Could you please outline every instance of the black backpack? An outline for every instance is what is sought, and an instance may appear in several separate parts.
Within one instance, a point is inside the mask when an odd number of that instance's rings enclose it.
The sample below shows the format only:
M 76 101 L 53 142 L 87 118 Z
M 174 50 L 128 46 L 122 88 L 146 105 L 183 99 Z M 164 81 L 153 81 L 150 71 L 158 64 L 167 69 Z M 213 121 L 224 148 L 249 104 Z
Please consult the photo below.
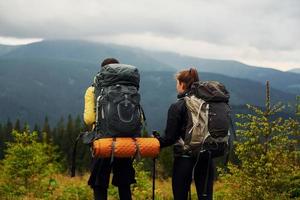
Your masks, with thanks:
M 93 85 L 95 88 L 96 116 L 96 124 L 95 129 L 91 132 L 84 132 L 78 135 L 73 148 L 72 160 L 71 177 L 75 176 L 75 166 L 76 149 L 79 139 L 82 139 L 83 143 L 86 144 L 91 145 L 94 140 L 106 137 L 140 137 L 142 129 L 146 119 L 142 108 L 140 104 L 140 94 L 138 93 L 140 78 L 140 76 L 137 68 L 131 65 L 119 64 L 110 64 L 102 67 L 99 73 L 95 76 Z
M 140 102 L 140 94 L 138 93 L 140 77 L 138 70 L 136 67 L 130 65 L 118 64 L 110 64 L 101 68 L 101 70 L 94 79 L 96 110 L 96 126 L 97 138 L 104 137 L 137 137 L 141 136 L 142 122 L 144 119 L 143 111 Z
M 190 94 L 184 98 L 189 112 L 190 120 L 192 124 L 191 128 L 187 130 L 184 142 L 184 147 L 185 151 L 189 151 L 193 154 L 197 154 L 202 151 L 209 151 L 212 157 L 219 157 L 225 155 L 228 149 L 229 145 L 229 137 L 230 139 L 229 131 L 232 125 L 230 113 L 231 113 L 231 109 L 228 103 L 230 97 L 229 93 L 224 86 L 220 83 L 216 81 L 207 81 L 203 82 L 196 82 L 192 85 Z

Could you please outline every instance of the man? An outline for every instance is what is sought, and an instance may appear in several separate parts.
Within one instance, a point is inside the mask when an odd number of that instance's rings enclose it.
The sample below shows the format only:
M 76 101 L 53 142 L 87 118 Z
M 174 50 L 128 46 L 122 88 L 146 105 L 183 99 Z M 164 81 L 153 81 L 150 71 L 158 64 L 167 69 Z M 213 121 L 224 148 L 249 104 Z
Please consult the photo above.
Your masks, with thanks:
M 132 183 L 136 183 L 135 176 L 135 171 L 132 165 L 132 158 L 114 158 L 112 163 L 110 158 L 93 158 L 90 177 L 88 183 L 94 191 L 94 196 L 95 200 L 107 200 L 107 190 L 109 185 L 110 173 L 112 169 L 113 175 L 112 184 L 118 187 L 119 194 L 120 200 L 131 200 L 131 193 L 130 186 Z M 87 125 L 93 129 L 95 125 L 96 119 L 96 115 L 95 108 L 96 104 L 95 97 L 95 86 L 92 86 L 87 89 L 85 96 L 85 103 L 84 120 Z M 114 58 L 107 58 L 101 63 L 101 67 L 111 64 L 119 64 L 118 60 Z

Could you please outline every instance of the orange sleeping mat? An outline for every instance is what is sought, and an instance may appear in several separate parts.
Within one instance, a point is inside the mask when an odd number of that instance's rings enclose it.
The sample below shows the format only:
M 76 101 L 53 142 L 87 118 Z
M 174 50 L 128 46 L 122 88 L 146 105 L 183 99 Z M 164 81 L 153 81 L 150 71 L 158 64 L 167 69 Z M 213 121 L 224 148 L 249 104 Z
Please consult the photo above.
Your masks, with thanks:
M 95 157 L 104 157 L 102 158 L 110 157 L 113 155 L 115 157 L 130 157 L 134 156 L 138 154 L 142 157 L 150 157 L 154 158 L 158 156 L 160 150 L 160 146 L 159 141 L 155 138 L 103 138 L 101 139 L 95 140 L 93 143 L 93 153 Z

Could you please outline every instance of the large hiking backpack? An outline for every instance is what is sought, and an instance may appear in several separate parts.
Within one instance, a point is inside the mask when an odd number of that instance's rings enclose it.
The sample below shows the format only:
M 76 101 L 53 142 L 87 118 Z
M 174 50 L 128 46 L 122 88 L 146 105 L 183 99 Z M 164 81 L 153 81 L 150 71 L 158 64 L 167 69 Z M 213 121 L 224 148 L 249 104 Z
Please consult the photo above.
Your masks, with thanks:
M 94 79 L 96 110 L 96 129 L 98 137 L 136 137 L 140 136 L 142 127 L 143 113 L 140 103 L 140 94 L 138 93 L 140 77 L 138 70 L 136 67 L 130 65 L 118 64 L 110 64 L 101 68 L 101 70 Z
M 91 132 L 82 132 L 77 138 L 74 145 L 72 159 L 71 177 L 75 177 L 75 172 L 76 164 L 75 166 L 76 149 L 78 141 L 82 138 L 84 144 L 92 145 L 95 140 L 106 137 L 140 137 L 142 126 L 146 119 L 140 103 L 140 94 L 138 93 L 140 77 L 138 70 L 136 67 L 130 65 L 118 64 L 110 64 L 102 67 L 99 73 L 95 76 L 93 86 L 95 87 L 94 94 L 95 92 L 96 112 L 96 120 L 95 129 Z
M 184 97 L 185 102 L 189 112 L 188 113 L 191 119 L 192 123 L 192 127 L 187 130 L 184 141 L 184 150 L 192 153 L 193 154 L 197 154 L 202 151 L 209 151 L 212 157 L 218 157 L 223 156 L 228 148 L 229 130 L 231 126 L 231 122 L 230 113 L 231 110 L 228 104 L 229 98 L 229 94 L 225 87 L 221 83 L 214 81 L 208 81 L 204 82 L 195 82 L 192 86 L 190 95 Z

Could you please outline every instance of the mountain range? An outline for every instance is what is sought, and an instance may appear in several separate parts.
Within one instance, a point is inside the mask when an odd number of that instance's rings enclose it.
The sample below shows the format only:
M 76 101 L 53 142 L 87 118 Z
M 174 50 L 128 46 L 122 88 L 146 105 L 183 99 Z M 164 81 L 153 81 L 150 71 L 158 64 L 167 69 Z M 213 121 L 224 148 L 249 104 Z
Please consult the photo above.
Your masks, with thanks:
M 101 60 L 107 57 L 115 57 L 124 63 L 137 66 L 141 73 L 141 87 L 142 102 L 148 121 L 149 126 L 159 130 L 163 129 L 168 108 L 171 103 L 176 101 L 176 92 L 174 75 L 178 70 L 192 66 L 197 67 L 201 80 L 217 80 L 225 84 L 231 94 L 231 104 L 235 113 L 239 112 L 246 103 L 263 106 L 265 97 L 265 83 L 268 79 L 271 84 L 271 95 L 272 101 L 294 102 L 296 94 L 300 94 L 300 75 L 293 72 L 287 72 L 266 68 L 252 67 L 236 61 L 224 60 L 214 60 L 191 57 L 167 52 L 155 52 L 131 47 L 72 40 L 52 40 L 17 46 L 8 46 L 0 45 L 0 122 L 3 122 L 9 118 L 13 120 L 17 118 L 30 123 L 41 123 L 47 114 L 51 122 L 56 122 L 60 117 L 70 115 L 81 115 L 83 110 L 83 98 L 86 88 L 92 83 L 93 77 L 98 71 Z
M 296 68 L 289 70 L 289 72 L 296 73 L 300 73 L 300 68 Z

